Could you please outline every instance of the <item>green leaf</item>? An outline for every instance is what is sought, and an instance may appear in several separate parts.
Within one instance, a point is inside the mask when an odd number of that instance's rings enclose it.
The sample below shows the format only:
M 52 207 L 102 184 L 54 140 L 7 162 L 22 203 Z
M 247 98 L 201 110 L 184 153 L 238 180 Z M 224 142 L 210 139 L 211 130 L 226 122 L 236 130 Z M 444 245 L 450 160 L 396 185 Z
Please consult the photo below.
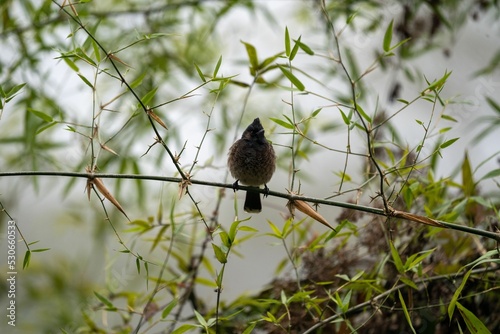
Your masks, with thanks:
M 111 301 L 106 298 L 95 291 L 94 290 L 94 295 L 105 305 L 106 305 L 109 310 L 116 310 L 116 308 Z
M 359 113 L 367 122 L 372 123 L 372 120 L 370 116 L 368 116 L 368 115 L 359 104 L 356 104 L 356 109 Z
M 301 91 L 305 91 L 305 87 L 299 79 L 292 73 L 287 69 L 282 66 L 279 66 L 280 69 L 283 73 L 295 87 Z
M 31 108 L 27 108 L 27 110 L 36 116 L 40 118 L 46 122 L 53 122 L 53 118 L 49 115 L 41 111 L 36 110 Z
M 314 51 L 308 46 L 302 42 L 301 42 L 299 38 L 298 40 L 294 40 L 297 45 L 307 54 L 310 55 L 314 55 Z
M 182 334 L 190 330 L 195 328 L 199 328 L 200 327 L 195 325 L 189 324 L 184 324 L 172 332 L 172 334 Z
M 475 184 L 473 178 L 472 170 L 467 153 L 465 153 L 464 161 L 463 161 L 461 169 L 462 169 L 462 186 L 464 194 L 466 197 L 470 197 L 475 195 Z
M 31 257 L 31 251 L 29 250 L 27 250 L 24 257 L 23 262 L 23 269 L 27 268 L 29 265 Z
M 27 83 L 21 83 L 23 84 L 16 85 L 12 88 L 11 88 L 7 94 L 1 94 L 6 96 L 4 97 L 6 98 L 10 98 L 12 97 L 22 89 L 26 84 Z
M 162 312 L 161 317 L 163 319 L 167 317 L 176 305 L 177 305 L 178 301 L 177 299 L 173 299 L 165 308 Z
M 146 72 L 142 72 L 135 80 L 130 83 L 130 87 L 133 88 L 135 88 L 142 84 L 142 82 L 146 75 Z
M 495 101 L 491 98 L 490 97 L 486 97 L 486 100 L 489 105 L 498 113 L 500 113 L 500 105 Z
M 205 77 L 203 73 L 199 67 L 195 62 L 194 64 L 195 68 L 199 76 L 203 82 L 207 82 L 206 81 Z
M 468 279 L 472 272 L 471 269 L 464 276 L 462 281 L 460 285 L 455 292 L 452 298 L 448 307 L 448 315 L 451 322 L 455 307 L 456 306 L 458 302 L 457 301 Z
M 452 72 L 451 71 L 449 72 L 445 72 L 445 73 L 442 78 L 439 79 L 430 84 L 421 94 L 421 95 L 425 95 L 428 91 L 437 91 L 441 89 Z
M 417 290 L 418 290 L 418 288 L 416 284 L 410 279 L 404 276 L 401 276 L 400 279 L 405 285 L 409 286 L 414 289 Z
M 40 249 L 34 249 L 30 251 L 32 252 L 44 252 L 50 250 L 50 248 L 42 248 Z
M 461 138 L 454 138 L 452 139 L 451 139 L 445 142 L 440 145 L 440 148 L 443 149 L 450 146 L 455 142 Z
M 312 114 L 311 113 L 311 117 L 316 117 L 322 110 L 322 108 L 321 108 L 314 110 Z
M 198 321 L 203 327 L 207 327 L 208 324 L 207 323 L 203 316 L 201 314 L 195 310 L 193 310 Z
M 398 290 L 398 293 L 399 299 L 401 303 L 405 317 L 413 333 L 417 333 L 416 332 L 411 321 L 411 317 L 410 316 L 406 305 L 403 297 L 400 290 Z
M 339 110 L 341 113 L 342 118 L 344 122 L 346 125 L 350 125 L 351 123 L 351 121 L 350 117 L 348 117 L 339 107 Z M 352 115 L 351 113 L 350 116 Z
M 52 122 L 50 123 L 45 125 L 39 128 L 36 132 L 36 134 L 38 134 L 52 127 L 57 124 L 59 123 L 56 122 Z
M 269 224 L 273 232 L 273 234 L 270 234 L 281 239 L 282 238 L 282 234 L 280 230 L 270 221 L 268 219 L 268 224 Z
M 461 304 L 457 301 L 457 308 L 458 308 L 465 323 L 471 334 L 491 334 L 491 333 L 479 318 L 476 317 L 472 312 L 467 309 Z
M 91 84 L 89 80 L 82 75 L 83 74 L 78 73 L 78 75 L 86 85 L 93 89 L 94 89 L 93 85 Z
M 252 323 L 241 333 L 244 334 L 251 334 L 255 327 L 256 327 L 257 323 L 255 322 L 253 323 Z
M 246 49 L 250 65 L 251 73 L 254 77 L 256 74 L 257 69 L 258 71 L 258 59 L 257 52 L 254 46 L 248 43 L 241 41 L 244 45 Z
M 137 257 L 135 261 L 136 263 L 136 268 L 139 275 L 141 271 L 140 261 L 141 260 Z
M 141 100 L 144 105 L 148 105 L 152 100 L 156 93 L 158 89 L 158 87 L 156 87 L 154 88 L 143 96 L 141 99 Z
M 268 118 L 277 124 L 285 128 L 290 129 L 294 129 L 294 125 L 284 121 L 280 119 L 274 118 Z
M 218 246 L 213 243 L 212 242 L 212 246 L 214 250 L 215 255 L 218 261 L 223 264 L 226 263 L 227 263 L 227 259 L 226 255 L 219 246 Z
M 299 44 L 297 42 L 297 41 L 296 41 L 293 48 L 292 49 L 290 53 L 289 60 L 292 61 L 295 57 L 297 53 L 299 48 Z M 301 37 L 300 36 L 298 40 L 299 42 L 301 38 Z
M 241 222 L 240 220 L 235 220 L 231 225 L 228 235 L 228 239 L 230 240 L 230 244 L 225 246 L 230 247 L 232 243 L 236 238 L 237 231 L 239 230 L 238 227 Z
M 283 52 L 279 52 L 281 53 L 278 53 L 265 59 L 260 63 L 258 67 L 262 74 L 268 71 L 269 70 L 276 68 L 276 66 L 270 66 L 267 70 L 266 68 L 268 65 L 275 62 L 275 60 L 283 55 Z
M 220 237 L 223 245 L 227 248 L 230 248 L 234 239 L 230 238 L 227 232 L 223 231 L 222 230 L 219 234 Z
M 220 56 L 213 73 L 213 78 L 217 77 L 218 72 L 220 68 L 222 61 L 222 55 Z
M 483 180 L 500 176 L 500 169 L 497 169 L 493 170 L 489 172 L 480 179 Z
M 91 40 L 93 49 L 94 50 L 94 54 L 96 59 L 98 63 L 101 62 L 101 58 L 100 51 L 98 44 L 93 40 Z
M 386 30 L 383 41 L 383 50 L 386 52 L 390 51 L 391 47 L 390 46 L 392 41 L 393 27 L 393 20 L 391 20 Z
M 441 114 L 441 118 L 442 118 L 449 121 L 454 122 L 459 122 L 456 119 L 451 116 L 443 114 L 442 116 Z
M 63 58 L 63 59 L 65 62 L 73 71 L 78 73 L 79 72 L 79 68 L 76 64 L 76 63 L 71 60 L 70 58 L 66 57 Z
M 287 57 L 290 57 L 290 40 L 288 28 L 286 26 L 285 31 L 285 53 Z
M 403 274 L 404 273 L 404 269 L 403 264 L 400 257 L 398 252 L 392 242 L 390 242 L 390 248 L 392 257 L 394 261 L 394 263 L 399 273 Z

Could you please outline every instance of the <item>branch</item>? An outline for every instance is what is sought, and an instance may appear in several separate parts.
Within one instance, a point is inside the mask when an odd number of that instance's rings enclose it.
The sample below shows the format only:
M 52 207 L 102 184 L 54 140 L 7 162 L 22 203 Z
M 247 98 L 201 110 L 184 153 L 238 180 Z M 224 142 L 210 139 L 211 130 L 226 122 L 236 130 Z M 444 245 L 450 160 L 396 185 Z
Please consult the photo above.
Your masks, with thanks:
M 294 194 L 271 191 L 240 185 L 239 190 L 251 190 L 274 197 L 283 198 L 292 201 L 302 200 L 306 202 L 344 208 L 364 212 L 381 216 L 397 218 L 404 220 L 441 228 L 447 228 L 472 234 L 488 238 L 500 242 L 500 232 L 491 232 L 463 225 L 436 220 L 431 218 L 401 211 L 395 210 L 389 207 L 389 210 L 344 202 L 335 201 L 303 196 L 299 196 Z M 180 183 L 185 181 L 183 178 L 148 175 L 126 174 L 101 174 L 77 172 L 36 171 L 18 171 L 16 172 L 0 172 L 0 177 L 17 176 L 59 176 L 83 178 L 92 180 L 96 177 L 103 178 L 151 180 L 175 183 Z M 222 188 L 233 189 L 233 184 L 229 183 L 212 182 L 201 180 L 190 179 L 191 184 Z

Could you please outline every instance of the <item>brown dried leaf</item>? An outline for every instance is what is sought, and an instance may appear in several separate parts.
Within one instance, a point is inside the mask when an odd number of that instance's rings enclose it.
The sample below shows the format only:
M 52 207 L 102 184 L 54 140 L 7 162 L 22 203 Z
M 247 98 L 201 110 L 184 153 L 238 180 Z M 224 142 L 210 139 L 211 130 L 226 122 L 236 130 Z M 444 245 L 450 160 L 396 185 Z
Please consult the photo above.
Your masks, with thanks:
M 100 145 L 102 149 L 107 151 L 117 156 L 119 156 L 116 152 L 107 146 L 103 144 L 100 144 Z
M 294 209 L 298 209 L 298 210 L 319 222 L 334 231 L 336 230 L 327 222 L 327 220 L 316 211 L 307 203 L 301 200 L 288 201 L 287 206 L 293 216 L 293 213 Z
M 113 54 L 114 53 L 109 53 L 108 56 L 109 58 L 118 62 L 126 66 L 131 68 L 131 66 L 123 61 L 118 57 Z
M 155 114 L 153 110 L 149 109 L 148 108 L 148 112 L 147 110 L 149 116 L 164 128 L 167 130 L 168 130 L 167 126 L 166 125 L 159 116 Z
M 179 191 L 178 193 L 179 197 L 179 201 L 187 191 L 188 186 L 192 184 L 190 180 L 189 181 L 189 176 L 186 172 L 186 175 L 187 179 L 182 180 L 179 184 Z
M 403 219 L 423 224 L 442 228 L 446 228 L 446 226 L 433 219 L 426 217 L 413 214 L 406 212 L 405 212 L 394 210 L 391 215 L 394 217 Z
M 119 203 L 112 195 L 107 189 L 104 185 L 101 179 L 97 178 L 95 178 L 91 181 L 93 184 L 101 194 L 113 204 L 119 211 L 123 213 L 128 220 L 130 220 L 129 218 L 122 207 Z

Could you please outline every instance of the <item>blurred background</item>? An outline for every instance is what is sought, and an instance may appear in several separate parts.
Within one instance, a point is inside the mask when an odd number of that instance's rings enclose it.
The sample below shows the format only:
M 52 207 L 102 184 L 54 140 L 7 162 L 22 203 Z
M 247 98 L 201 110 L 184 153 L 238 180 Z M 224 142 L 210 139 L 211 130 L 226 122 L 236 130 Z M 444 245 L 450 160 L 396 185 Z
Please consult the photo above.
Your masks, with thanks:
M 99 45 L 112 53 L 119 71 L 142 100 L 169 128 L 155 124 L 169 149 L 179 157 L 179 167 L 198 181 L 233 183 L 226 167 L 227 149 L 255 117 L 260 117 L 278 156 L 278 168 L 268 187 L 275 192 L 295 191 L 306 196 L 354 202 L 374 196 L 378 184 L 368 183 L 366 156 L 346 154 L 348 144 L 353 153 L 366 154 L 366 135 L 357 129 L 347 131 L 341 112 L 349 113 L 351 86 L 340 66 L 338 49 L 318 1 L 82 1 L 3 1 L 0 37 L 0 81 L 3 93 L 0 123 L 0 172 L 47 171 L 84 172 L 87 166 L 96 166 L 96 172 L 180 177 L 177 169 L 163 147 L 155 142 L 155 135 L 140 105 L 122 82 Z M 179 184 L 145 180 L 103 179 L 105 186 L 122 205 L 131 223 L 106 199 L 102 204 L 93 192 L 88 201 L 85 179 L 56 176 L 0 176 L 0 203 L 15 220 L 24 238 L 33 251 L 28 268 L 21 269 L 27 247 L 21 242 L 17 245 L 18 332 L 74 332 L 83 324 L 82 311 L 104 327 L 123 321 L 115 314 L 100 312 L 94 291 L 110 296 L 124 294 L 143 302 L 152 289 L 168 248 L 174 247 L 164 280 L 186 275 L 195 255 L 201 253 L 206 235 L 205 221 L 228 230 L 235 219 L 250 219 L 243 224 L 255 229 L 245 241 L 235 247 L 228 260 L 221 297 L 226 303 L 261 292 L 276 276 L 294 276 L 282 242 L 271 236 L 269 221 L 281 227 L 289 216 L 285 199 L 270 197 L 263 200 L 263 213 L 251 216 L 241 210 L 244 193 L 197 185 L 189 186 L 190 194 L 179 199 Z M 498 4 L 488 1 L 326 1 L 326 7 L 335 27 L 342 61 L 357 81 L 357 101 L 375 121 L 391 117 L 377 142 L 380 148 L 416 150 L 425 138 L 418 161 L 432 166 L 435 179 L 458 180 L 466 151 L 477 180 L 498 168 L 498 119 L 500 26 Z M 248 45 L 255 47 L 259 61 L 278 55 L 270 64 L 293 64 L 293 72 L 305 86 L 305 90 L 291 92 L 289 83 L 278 68 L 266 68 L 258 78 L 251 73 Z M 211 308 L 217 301 L 213 280 L 221 268 L 210 248 L 198 276 L 205 280 L 196 286 L 197 297 Z M 451 72 L 440 94 L 441 103 L 431 103 L 420 95 L 429 83 L 441 78 Z M 292 108 L 308 140 L 298 138 L 274 120 L 292 116 Z M 383 42 L 389 23 L 393 22 L 392 46 L 408 38 L 391 56 L 384 56 Z M 286 28 L 293 43 L 300 38 L 303 45 L 293 61 L 284 56 Z M 479 184 L 483 196 L 498 197 L 498 184 L 493 177 Z M 319 212 L 335 227 L 342 209 L 320 205 Z M 328 232 L 327 228 L 309 219 L 306 239 Z M 291 141 L 302 141 L 296 161 L 292 190 Z M 5 251 L 7 215 L 1 214 L 0 248 Z M 170 231 L 153 247 L 160 227 L 176 228 L 175 244 Z M 432 158 L 437 146 L 456 137 L 460 139 Z M 197 67 L 210 80 L 220 59 L 216 80 L 204 84 Z M 124 252 L 124 245 L 141 257 L 138 270 L 136 257 Z M 6 296 L 7 285 L 2 278 L 0 299 Z M 0 257 L 1 268 L 6 268 L 6 256 Z M 148 278 L 143 261 L 150 261 Z M 14 331 L 2 321 L 2 330 Z M 82 22 L 87 34 L 71 16 Z M 297 220 L 308 218 L 297 211 Z

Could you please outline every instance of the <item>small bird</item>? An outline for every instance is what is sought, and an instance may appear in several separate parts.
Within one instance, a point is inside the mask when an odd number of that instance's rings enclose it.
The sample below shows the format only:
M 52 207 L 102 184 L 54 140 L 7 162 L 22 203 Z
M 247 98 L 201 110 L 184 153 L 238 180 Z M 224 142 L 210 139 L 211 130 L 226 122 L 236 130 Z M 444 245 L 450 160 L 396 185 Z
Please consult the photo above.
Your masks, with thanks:
M 228 164 L 231 175 L 237 180 L 233 185 L 235 192 L 238 188 L 238 182 L 250 186 L 258 188 L 263 184 L 267 193 L 269 190 L 266 183 L 270 181 L 276 167 L 276 157 L 272 144 L 268 142 L 264 135 L 264 129 L 261 124 L 259 118 L 255 118 L 253 122 L 246 129 L 243 133 L 242 137 L 235 142 L 229 149 Z M 251 190 L 247 190 L 244 206 L 245 211 L 251 213 L 256 213 L 261 212 L 262 207 L 259 193 Z

